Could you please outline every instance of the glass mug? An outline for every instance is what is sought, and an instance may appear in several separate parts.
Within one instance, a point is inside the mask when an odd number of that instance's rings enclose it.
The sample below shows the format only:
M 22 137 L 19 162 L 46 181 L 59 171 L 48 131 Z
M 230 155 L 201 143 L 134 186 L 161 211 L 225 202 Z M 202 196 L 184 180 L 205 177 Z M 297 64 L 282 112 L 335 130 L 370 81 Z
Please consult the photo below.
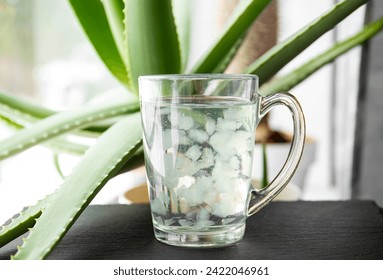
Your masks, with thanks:
M 303 151 L 305 135 L 305 121 L 300 105 L 294 97 L 286 93 L 279 93 L 263 97 L 258 92 L 258 77 L 254 75 L 201 74 L 191 75 L 163 75 L 143 76 L 139 77 L 139 87 L 145 161 L 152 218 L 155 236 L 159 241 L 172 245 L 188 247 L 214 247 L 227 246 L 241 241 L 244 235 L 246 219 L 258 211 L 274 198 L 286 186 L 296 170 Z M 294 133 L 289 155 L 282 169 L 275 179 L 265 189 L 257 190 L 251 184 L 251 175 L 255 133 L 255 129 L 261 119 L 276 105 L 286 105 L 293 116 Z

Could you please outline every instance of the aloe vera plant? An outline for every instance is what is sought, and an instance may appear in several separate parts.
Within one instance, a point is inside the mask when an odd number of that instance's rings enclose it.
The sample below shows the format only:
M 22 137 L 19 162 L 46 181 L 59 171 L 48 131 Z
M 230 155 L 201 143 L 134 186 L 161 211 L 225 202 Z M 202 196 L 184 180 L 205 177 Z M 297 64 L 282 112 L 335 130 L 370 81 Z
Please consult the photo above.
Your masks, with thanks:
M 84 155 L 82 159 L 70 175 L 66 177 L 61 187 L 33 206 L 27 208 L 9 223 L 0 229 L 0 247 L 28 231 L 29 234 L 12 259 L 42 259 L 48 256 L 90 202 L 110 178 L 123 171 L 142 163 L 141 134 L 139 114 L 139 105 L 137 99 L 116 100 L 101 104 L 88 104 L 80 109 L 63 112 L 58 112 L 29 103 L 6 94 L 0 93 L 0 119 L 18 130 L 10 137 L 0 142 L 0 159 L 4 159 L 38 144 L 44 144 L 58 152 L 71 152 Z M 137 78 L 141 75 L 149 74 L 184 73 L 187 63 L 190 40 L 190 1 L 174 0 L 68 0 L 84 31 L 105 65 L 127 91 L 137 96 Z M 346 40 L 337 44 L 284 77 L 269 80 L 285 65 L 326 32 L 334 27 L 368 0 L 344 0 L 289 38 L 271 49 L 251 64 L 244 72 L 258 74 L 262 83 L 261 94 L 265 95 L 282 90 L 289 90 L 321 67 L 352 48 L 364 42 L 383 29 L 383 18 L 365 27 L 361 32 Z M 238 48 L 247 29 L 271 0 L 241 0 L 224 30 L 217 37 L 213 44 L 191 69 L 188 73 L 223 71 Z M 69 141 L 64 137 L 64 133 L 81 134 L 99 138 L 97 142 L 89 148 Z M 119 116 L 118 121 L 111 117 Z

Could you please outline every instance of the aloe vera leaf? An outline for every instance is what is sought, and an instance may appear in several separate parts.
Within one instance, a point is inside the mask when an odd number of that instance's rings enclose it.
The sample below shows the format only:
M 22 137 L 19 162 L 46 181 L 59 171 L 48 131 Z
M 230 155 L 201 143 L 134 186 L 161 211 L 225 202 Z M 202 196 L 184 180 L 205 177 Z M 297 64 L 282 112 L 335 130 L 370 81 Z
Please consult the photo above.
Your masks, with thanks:
M 122 166 L 117 175 L 125 173 L 142 166 L 145 164 L 144 158 L 144 154 L 143 145 L 140 145 L 137 149 L 133 155 L 127 162 L 124 166 Z
M 110 90 L 98 95 L 90 100 L 87 104 L 98 104 L 108 102 L 112 99 L 116 101 L 119 100 L 126 103 L 139 102 L 139 100 L 135 94 L 130 91 L 123 88 L 114 89 Z M 88 127 L 86 127 L 78 132 L 82 135 L 88 136 L 87 133 L 89 132 L 92 134 L 88 135 L 93 137 L 96 132 L 96 135 L 105 131 L 122 118 L 125 116 L 118 116 L 106 119 L 97 122 Z
M 223 73 L 229 65 L 236 54 L 242 43 L 244 39 L 244 36 L 240 37 L 242 38 L 239 38 L 232 48 L 221 61 L 213 71 L 215 73 Z
M 125 36 L 128 54 L 128 71 L 131 77 L 132 85 L 132 89 L 137 95 L 138 91 L 138 77 L 142 75 L 159 74 L 171 74 L 180 73 L 181 65 L 181 58 L 177 34 L 174 20 L 172 12 L 171 0 L 125 0 Z
M 82 144 L 73 142 L 59 136 L 48 141 L 43 143 L 44 146 L 52 150 L 56 153 L 62 153 L 80 156 L 84 154 L 89 148 L 89 146 L 87 145 Z
M 109 128 L 120 120 L 125 117 L 124 115 L 120 115 L 118 116 L 106 119 L 99 121 L 96 123 L 79 131 L 80 135 L 84 135 L 87 136 L 89 132 L 90 134 L 90 136 L 99 134 L 104 132 Z
M 103 4 L 106 16 L 115 42 L 120 55 L 125 63 L 126 61 L 126 49 L 124 37 L 124 12 L 123 14 L 124 6 L 124 0 L 101 0 L 102 4 Z
M 69 0 L 70 3 L 81 25 L 96 51 L 106 66 L 117 79 L 126 86 L 129 86 L 128 74 L 123 57 L 120 55 L 118 46 L 112 31 L 103 5 L 101 1 L 87 0 Z M 118 28 L 114 26 L 113 25 L 114 31 Z
M 27 232 L 29 228 L 33 227 L 35 220 L 40 216 L 42 211 L 46 206 L 49 200 L 57 191 L 49 195 L 32 206 L 27 207 L 10 220 L 10 222 L 0 228 L 0 248 L 16 238 Z M 143 147 L 144 146 L 140 145 L 129 160 L 121 167 L 115 175 L 119 175 L 132 170 L 143 165 L 144 164 Z
M 59 153 L 54 153 L 53 156 L 53 162 L 56 170 L 59 176 L 63 179 L 65 178 L 63 177 L 65 177 L 60 165 Z
M 36 222 L 35 226 L 30 231 L 29 235 L 13 258 L 16 259 L 42 259 L 46 257 L 58 243 L 90 202 L 106 183 L 132 156 L 139 145 L 141 145 L 142 135 L 140 117 L 137 113 L 129 116 L 113 126 L 101 136 L 96 144 L 90 148 L 71 174 L 64 180 L 63 184 L 49 202 Z
M 6 119 L 10 120 L 14 123 L 17 123 L 18 125 L 23 127 L 34 123 L 39 120 L 40 120 L 40 118 L 30 115 L 1 103 L 0 104 L 0 115 Z
M 320 17 L 312 22 L 289 38 L 273 47 L 267 52 L 252 63 L 249 67 L 245 69 L 244 73 L 257 74 L 261 83 L 265 83 L 283 67 L 325 33 L 330 30 L 359 7 L 366 3 L 369 0 L 344 0 L 336 5 Z
M 361 31 L 355 35 L 338 43 L 321 54 L 308 61 L 285 76 L 276 79 L 268 83 L 261 87 L 260 91 L 262 95 L 268 95 L 277 92 L 289 90 L 314 73 L 322 67 L 356 46 L 363 43 L 375 35 L 383 29 L 383 18 L 382 18 L 368 25 Z
M 72 142 L 61 136 L 58 136 L 44 143 L 44 147 L 45 146 L 49 148 L 58 152 L 71 154 L 76 155 L 83 155 L 89 147 L 86 145 L 81 144 Z M 18 130 L 23 129 L 27 123 L 30 125 L 32 124 L 26 121 L 26 119 L 33 123 L 39 120 L 26 115 L 20 118 L 21 114 L 20 113 L 18 118 L 14 117 L 14 112 L 11 111 L 13 110 L 5 111 L 3 109 L 0 103 L 0 119 L 6 122 L 9 126 Z M 7 113 L 12 112 L 11 115 Z
M 54 111 L 17 97 L 0 92 L 0 117 L 2 116 L 10 122 L 17 123 L 22 123 L 25 125 L 50 116 L 59 113 Z M 111 126 L 116 121 L 110 120 L 105 120 L 100 123 L 96 123 L 91 125 L 90 127 L 86 127 L 83 129 L 84 133 L 99 133 L 103 132 Z M 129 96 L 124 95 L 125 100 L 121 100 L 124 102 L 130 100 Z
M 7 117 L 0 114 L 0 120 L 1 120 L 7 124 L 8 126 L 18 129 L 20 129 L 24 127 L 18 124 L 18 123 Z
M 16 110 L 37 118 L 44 118 L 51 115 L 57 113 L 54 111 L 49 109 L 42 106 L 40 106 L 31 102 L 26 101 L 20 98 L 10 95 L 4 93 L 0 91 L 0 105 L 7 106 Z
M 192 1 L 176 0 L 172 0 L 173 12 L 174 15 L 179 42 L 181 54 L 181 72 L 183 72 L 186 68 L 189 56 L 190 47 L 191 25 L 191 17 Z
M 253 22 L 270 2 L 270 0 L 242 0 L 234 11 L 223 31 L 211 46 L 204 54 L 192 69 L 191 73 L 211 73 L 218 67 L 224 57 L 229 53 Z
M 262 153 L 263 171 L 261 185 L 261 189 L 263 189 L 267 187 L 269 183 L 268 174 L 267 156 L 266 143 L 262 143 L 261 145 L 262 149 Z
M 43 143 L 44 146 L 59 153 L 63 153 L 75 155 L 83 155 L 89 147 L 89 146 L 82 144 L 77 143 L 70 141 L 63 137 L 59 136 L 54 138 Z M 18 124 L 5 119 L 0 116 L 0 119 L 2 119 L 6 121 L 8 125 L 9 125 L 17 129 L 21 129 L 24 127 Z
M 37 218 L 41 215 L 42 211 L 46 206 L 48 201 L 52 195 L 50 195 L 45 198 L 39 201 L 33 206 L 28 207 L 20 212 L 13 218 L 12 218 L 8 224 L 4 225 L 0 228 L 0 248 L 16 238 L 27 232 L 29 228 L 33 227 Z
M 20 152 L 28 148 L 59 135 L 67 132 L 87 125 L 93 122 L 125 113 L 137 111 L 139 110 L 139 104 L 135 102 L 128 103 L 124 103 L 113 101 L 106 104 L 89 104 L 79 109 L 60 113 L 44 119 L 32 126 L 19 131 L 12 136 L 0 142 L 0 160 Z

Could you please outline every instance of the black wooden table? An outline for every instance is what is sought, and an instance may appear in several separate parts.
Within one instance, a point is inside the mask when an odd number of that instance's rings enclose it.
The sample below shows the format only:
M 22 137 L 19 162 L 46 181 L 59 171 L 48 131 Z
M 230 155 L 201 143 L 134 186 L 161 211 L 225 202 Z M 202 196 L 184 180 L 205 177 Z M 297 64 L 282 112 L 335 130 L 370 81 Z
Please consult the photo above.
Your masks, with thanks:
M 346 201 L 344 202 L 273 202 L 254 216 L 248 219 L 245 239 L 239 244 L 231 247 L 212 249 L 195 249 L 179 248 L 165 245 L 155 240 L 153 233 L 148 205 L 123 205 L 91 206 L 87 208 L 62 241 L 49 257 L 49 259 L 383 259 L 383 221 L 382 210 L 372 201 Z M 19 239 L 0 249 L 0 259 L 8 259 L 10 254 L 15 253 L 15 246 L 21 243 Z

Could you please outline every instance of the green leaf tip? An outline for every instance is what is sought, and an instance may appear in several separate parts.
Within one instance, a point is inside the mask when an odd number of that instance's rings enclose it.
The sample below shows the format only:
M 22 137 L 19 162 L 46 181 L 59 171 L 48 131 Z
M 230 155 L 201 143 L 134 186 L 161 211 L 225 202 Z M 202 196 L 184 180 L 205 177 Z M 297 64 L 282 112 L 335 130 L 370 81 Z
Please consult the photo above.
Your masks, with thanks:
M 45 209 L 46 205 L 51 198 L 55 193 L 47 196 L 43 199 L 38 201 L 35 205 L 27 207 L 20 212 L 13 218 L 11 219 L 10 223 L 2 226 L 0 230 L 0 247 L 1 247 L 30 230 L 34 225 L 44 209 Z

